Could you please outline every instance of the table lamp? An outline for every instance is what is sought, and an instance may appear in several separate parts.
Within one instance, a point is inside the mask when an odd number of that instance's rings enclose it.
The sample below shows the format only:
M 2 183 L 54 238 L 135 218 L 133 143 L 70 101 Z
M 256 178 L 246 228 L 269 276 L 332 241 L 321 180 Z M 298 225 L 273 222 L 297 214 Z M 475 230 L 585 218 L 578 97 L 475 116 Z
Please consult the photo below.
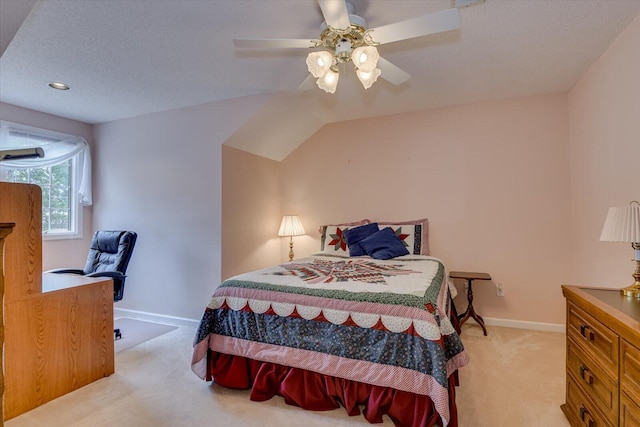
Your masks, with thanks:
M 640 203 L 637 201 L 631 201 L 628 206 L 620 207 L 611 207 L 608 212 L 600 239 L 601 241 L 618 242 L 625 242 L 630 243 L 635 252 L 636 269 L 633 275 L 635 282 L 631 285 L 620 290 L 623 295 L 640 298 Z
M 289 249 L 289 261 L 292 261 L 294 257 L 293 244 L 292 236 L 304 235 L 305 231 L 298 216 L 296 215 L 284 215 L 278 232 L 278 236 L 283 237 L 290 236 Z

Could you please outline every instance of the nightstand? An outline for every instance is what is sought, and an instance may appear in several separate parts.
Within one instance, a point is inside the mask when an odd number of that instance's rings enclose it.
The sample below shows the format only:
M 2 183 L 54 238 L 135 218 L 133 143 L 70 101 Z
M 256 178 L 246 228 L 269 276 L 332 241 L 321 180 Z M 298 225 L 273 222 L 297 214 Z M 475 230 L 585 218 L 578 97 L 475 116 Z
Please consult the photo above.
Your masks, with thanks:
M 462 279 L 467 280 L 467 295 L 468 305 L 464 313 L 459 315 L 460 327 L 464 324 L 463 323 L 471 317 L 481 326 L 485 336 L 487 336 L 487 332 L 482 317 L 476 313 L 473 304 L 473 295 L 472 284 L 474 280 L 491 280 L 491 276 L 487 273 L 469 272 L 453 271 L 449 273 L 449 277 L 453 279 Z

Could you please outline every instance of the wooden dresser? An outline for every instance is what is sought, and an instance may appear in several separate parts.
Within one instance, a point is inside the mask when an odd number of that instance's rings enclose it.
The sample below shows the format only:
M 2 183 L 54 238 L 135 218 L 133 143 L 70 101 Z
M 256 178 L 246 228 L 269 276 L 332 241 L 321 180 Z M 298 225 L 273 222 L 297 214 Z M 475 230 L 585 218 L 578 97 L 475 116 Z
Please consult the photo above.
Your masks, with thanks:
M 640 427 L 640 300 L 621 295 L 619 290 L 587 288 L 575 286 L 562 286 L 567 305 L 566 333 L 567 337 L 566 360 L 567 379 L 566 390 L 566 403 L 561 406 L 572 426 L 601 427 Z

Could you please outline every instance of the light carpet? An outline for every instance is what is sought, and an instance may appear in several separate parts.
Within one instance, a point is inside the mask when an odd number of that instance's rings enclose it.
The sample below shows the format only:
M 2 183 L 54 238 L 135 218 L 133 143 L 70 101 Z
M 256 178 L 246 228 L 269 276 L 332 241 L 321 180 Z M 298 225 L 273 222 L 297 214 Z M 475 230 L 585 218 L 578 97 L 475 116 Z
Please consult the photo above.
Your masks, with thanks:
M 349 417 L 344 408 L 321 412 L 307 411 L 288 405 L 279 395 L 265 402 L 250 401 L 248 390 L 233 390 L 203 381 L 191 372 L 192 345 L 196 331 L 195 327 L 181 326 L 176 330 L 116 355 L 116 374 L 99 380 L 6 422 L 5 427 L 161 427 L 223 426 L 242 427 L 393 427 L 393 421 L 385 415 L 381 424 L 370 425 L 361 415 Z M 471 357 L 471 363 L 460 370 L 460 385 L 456 391 L 460 427 L 571 427 L 559 406 L 565 401 L 565 354 L 566 338 L 564 333 L 540 332 L 489 326 L 487 337 L 477 324 L 467 322 L 463 327 L 462 340 Z
M 115 341 L 115 353 L 117 353 L 177 329 L 177 326 L 156 323 L 129 318 L 119 318 L 114 320 L 114 328 L 121 330 L 122 338 Z

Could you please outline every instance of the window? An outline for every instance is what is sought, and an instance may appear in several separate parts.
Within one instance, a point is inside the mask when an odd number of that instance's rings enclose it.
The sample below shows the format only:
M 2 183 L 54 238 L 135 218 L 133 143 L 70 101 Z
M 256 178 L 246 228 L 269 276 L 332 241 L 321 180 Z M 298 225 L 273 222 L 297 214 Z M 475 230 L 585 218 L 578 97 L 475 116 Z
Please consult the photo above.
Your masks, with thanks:
M 85 190 L 91 187 L 86 178 L 90 175 L 90 162 L 88 146 L 82 138 L 39 130 L 17 128 L 2 122 L 0 126 L 0 155 L 4 150 L 42 147 L 45 153 L 44 158 L 8 160 L 0 163 L 0 179 L 10 182 L 37 184 L 42 190 L 42 232 L 45 239 L 81 237 L 82 227 L 82 205 L 91 205 L 91 194 Z
M 74 209 L 75 204 L 74 189 L 74 174 L 73 159 L 68 159 L 57 165 L 39 168 L 19 169 L 13 169 L 7 168 L 7 181 L 11 182 L 36 184 L 42 188 L 42 230 L 43 236 L 80 235 L 81 230 L 80 217 L 81 209 Z

